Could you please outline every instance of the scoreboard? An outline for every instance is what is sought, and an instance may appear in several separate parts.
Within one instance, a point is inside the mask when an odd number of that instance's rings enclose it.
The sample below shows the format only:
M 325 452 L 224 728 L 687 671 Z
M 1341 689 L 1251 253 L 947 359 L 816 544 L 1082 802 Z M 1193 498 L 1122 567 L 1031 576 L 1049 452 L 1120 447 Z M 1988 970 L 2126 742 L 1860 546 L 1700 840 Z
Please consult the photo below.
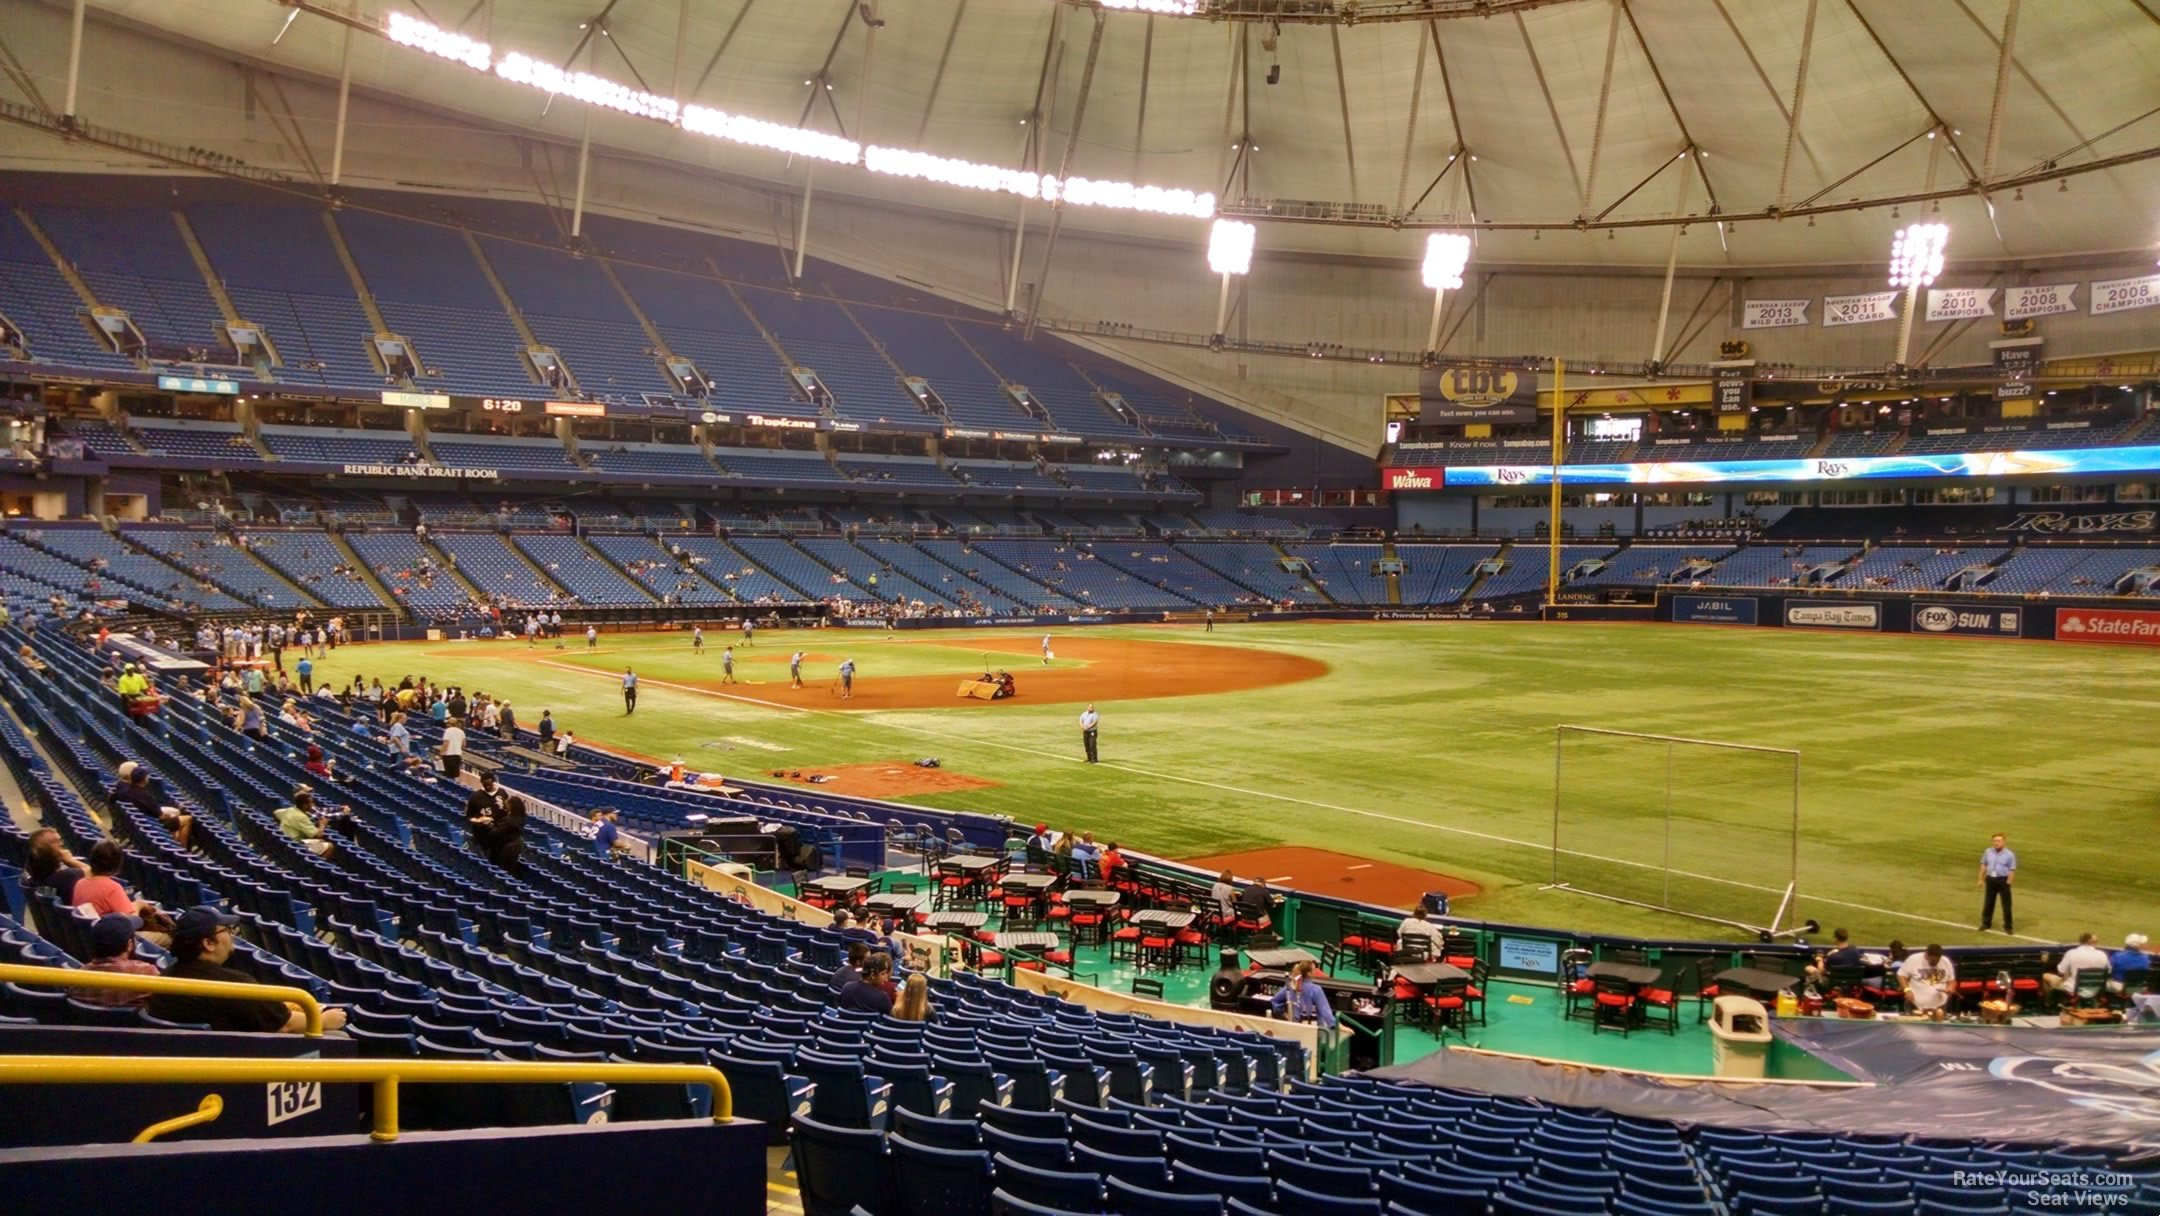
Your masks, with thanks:
M 380 394 L 383 405 L 416 410 L 453 412 L 512 417 L 535 416 L 603 417 L 608 413 L 605 403 L 596 401 L 530 401 L 522 399 L 386 390 Z

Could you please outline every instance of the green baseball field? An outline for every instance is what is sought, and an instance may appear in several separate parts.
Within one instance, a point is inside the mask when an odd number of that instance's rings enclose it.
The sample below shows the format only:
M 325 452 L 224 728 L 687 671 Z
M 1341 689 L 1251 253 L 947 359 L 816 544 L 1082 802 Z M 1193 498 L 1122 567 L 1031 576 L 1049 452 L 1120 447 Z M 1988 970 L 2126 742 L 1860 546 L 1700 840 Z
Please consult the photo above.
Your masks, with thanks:
M 1498 623 L 1177 626 L 1051 631 L 1047 663 L 1038 631 L 763 630 L 752 647 L 716 627 L 697 656 L 686 632 L 604 634 L 591 654 L 583 642 L 453 641 L 348 647 L 318 665 L 318 680 L 420 676 L 507 698 L 528 728 L 546 711 L 581 740 L 730 777 L 830 776 L 823 788 L 1010 815 L 1172 858 L 1335 856 L 1259 875 L 1350 897 L 1401 899 L 1403 866 L 1459 891 L 1456 911 L 1493 920 L 1735 940 L 1745 932 L 1642 905 L 1669 905 L 1750 925 L 1770 923 L 1790 882 L 1799 894 L 1784 923 L 1811 917 L 1867 940 L 1979 942 L 1978 854 L 1999 831 L 2019 854 L 2016 933 L 2046 941 L 2154 930 L 2160 870 L 2146 853 L 2160 824 L 2153 756 L 2160 654 L 2124 647 L 1664 626 Z M 961 681 L 1002 670 L 1012 673 L 1019 695 L 995 702 L 960 698 Z M 1078 714 L 1091 701 L 1102 715 L 1099 765 L 1084 764 Z M 1744 745 L 1756 751 L 1555 729 L 1562 724 Z M 637 712 L 625 714 L 620 679 L 626 665 L 641 677 Z M 857 666 L 848 698 L 835 672 L 844 658 Z M 788 658 L 805 651 L 802 687 L 792 686 Z

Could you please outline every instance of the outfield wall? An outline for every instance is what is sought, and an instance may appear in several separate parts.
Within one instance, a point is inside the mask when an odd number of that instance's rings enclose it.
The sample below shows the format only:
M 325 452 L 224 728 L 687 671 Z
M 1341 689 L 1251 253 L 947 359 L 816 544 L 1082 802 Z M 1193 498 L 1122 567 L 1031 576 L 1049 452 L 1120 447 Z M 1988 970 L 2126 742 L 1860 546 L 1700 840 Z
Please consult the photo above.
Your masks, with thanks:
M 1835 633 L 1887 633 L 2160 646 L 2160 602 L 2144 608 L 2138 600 L 2106 599 L 2064 600 L 1915 594 L 1885 595 L 1818 593 L 1802 595 L 1765 591 L 1743 593 L 1694 591 L 1660 593 L 1654 618 L 1668 623 L 1797 629 Z

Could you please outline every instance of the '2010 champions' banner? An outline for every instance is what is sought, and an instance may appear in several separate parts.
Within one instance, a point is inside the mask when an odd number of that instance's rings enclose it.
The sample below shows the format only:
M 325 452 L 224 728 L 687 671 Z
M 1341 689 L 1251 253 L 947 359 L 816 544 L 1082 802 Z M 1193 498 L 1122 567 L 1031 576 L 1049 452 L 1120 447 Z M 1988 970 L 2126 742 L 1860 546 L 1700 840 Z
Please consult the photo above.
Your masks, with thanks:
M 1422 370 L 1420 379 L 1421 417 L 1424 421 L 1448 423 L 1481 422 L 1522 423 L 1537 420 L 1537 374 L 1502 365 L 1464 360 L 1442 360 Z

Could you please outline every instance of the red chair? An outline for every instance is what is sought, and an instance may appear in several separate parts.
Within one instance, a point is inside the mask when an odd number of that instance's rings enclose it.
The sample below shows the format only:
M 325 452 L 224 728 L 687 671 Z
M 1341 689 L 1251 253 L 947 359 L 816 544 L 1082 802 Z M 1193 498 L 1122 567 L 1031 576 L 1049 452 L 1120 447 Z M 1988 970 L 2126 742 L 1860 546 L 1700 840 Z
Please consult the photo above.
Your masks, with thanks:
M 1674 989 L 1652 985 L 1641 989 L 1637 995 L 1641 1003 L 1645 1025 L 1655 1024 L 1648 1014 L 1651 1009 L 1662 1009 L 1666 1015 L 1662 1023 L 1668 1035 L 1676 1033 L 1678 995 Z
M 1177 940 L 1173 934 L 1159 930 L 1142 933 L 1137 943 L 1138 951 L 1137 962 L 1143 968 L 1153 966 L 1168 969 L 1174 966 L 1174 954 Z
M 1464 1019 L 1466 1023 L 1484 1026 L 1488 1024 L 1486 1018 L 1486 990 L 1490 987 L 1489 965 L 1482 961 L 1477 961 L 1467 968 L 1469 977 L 1463 992 L 1465 1002 Z
M 1597 977 L 1590 981 L 1594 984 L 1593 999 L 1593 1034 L 1598 1033 L 1609 1024 L 1617 1024 L 1625 1037 L 1632 1028 L 1638 1008 L 1638 996 L 1633 986 L 1627 981 L 1612 977 Z
M 1464 1015 L 1468 1002 L 1464 991 L 1468 984 L 1467 979 L 1443 979 L 1435 983 L 1431 994 L 1424 998 L 1424 1003 L 1432 1012 L 1434 1023 L 1443 1039 L 1448 1027 L 1452 1025 L 1467 1037 Z
M 1119 909 L 1116 914 L 1121 923 L 1118 928 L 1107 935 L 1112 961 L 1124 958 L 1138 962 L 1138 948 L 1143 935 L 1139 928 L 1123 922 L 1129 920 L 1129 912 Z M 1075 916 L 1075 944 L 1079 942 L 1080 916 L 1093 916 L 1095 923 L 1095 938 L 1102 940 L 1102 913 L 1082 913 Z
M 1558 987 L 1564 1001 L 1564 1016 L 1568 1018 L 1596 1014 L 1592 999 L 1595 994 L 1595 983 L 1584 974 L 1593 961 L 1593 954 L 1587 950 L 1574 949 L 1563 952 L 1558 969 Z

